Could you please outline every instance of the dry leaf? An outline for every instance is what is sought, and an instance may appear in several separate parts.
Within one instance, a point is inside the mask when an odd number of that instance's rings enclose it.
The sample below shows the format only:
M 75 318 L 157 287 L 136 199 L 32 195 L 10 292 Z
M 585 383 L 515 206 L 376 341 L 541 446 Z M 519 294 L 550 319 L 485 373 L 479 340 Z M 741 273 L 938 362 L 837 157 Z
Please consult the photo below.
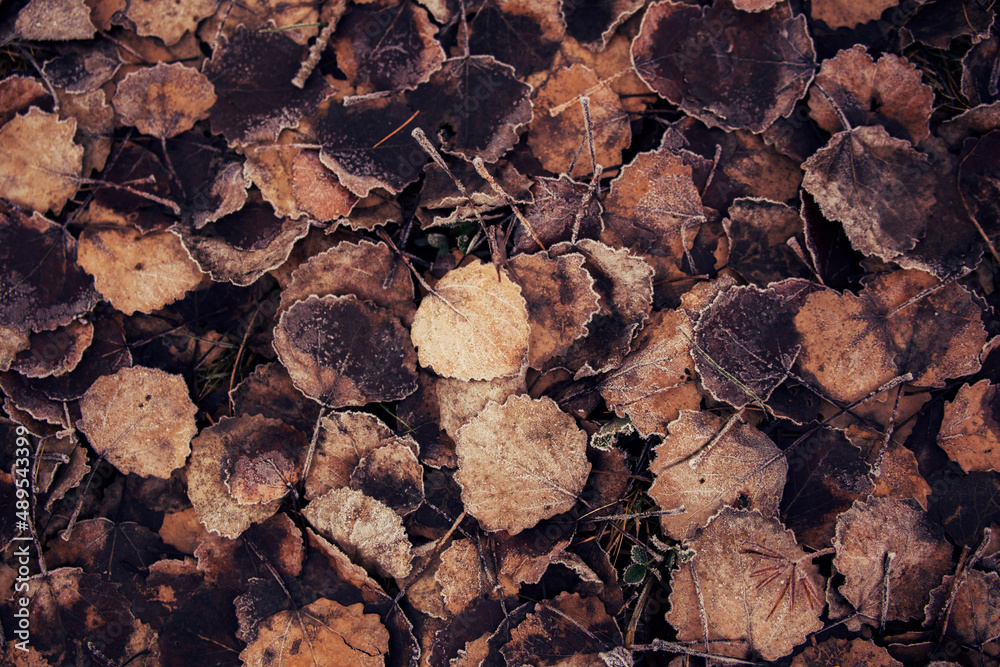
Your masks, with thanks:
M 94 37 L 96 29 L 91 20 L 91 9 L 84 0 L 31 0 L 19 11 L 14 27 L 16 34 L 20 39 L 30 41 L 47 41 L 86 40 Z
M 153 232 L 144 235 L 132 227 L 90 224 L 81 235 L 78 248 L 78 262 L 82 268 L 93 276 L 96 289 L 118 310 L 129 316 L 137 312 L 149 313 L 184 297 L 186 293 L 197 288 L 205 276 L 184 249 L 179 238 L 168 232 Z
M 152 476 L 168 478 L 173 470 L 183 465 L 191 449 L 191 441 L 197 431 L 194 419 L 197 409 L 189 397 L 187 384 L 182 377 L 166 373 L 158 369 L 137 367 L 123 369 L 114 374 L 99 378 L 81 399 L 80 408 L 83 418 L 79 425 L 96 451 L 125 474 L 134 473 L 144 477 Z
M 649 468 L 656 478 L 648 493 L 663 510 L 685 509 L 683 513 L 659 517 L 664 534 L 678 540 L 689 541 L 722 507 L 731 506 L 756 510 L 766 517 L 776 517 L 788 466 L 776 445 L 765 435 L 749 424 L 731 423 L 710 413 L 685 411 L 668 426 L 669 433 L 655 450 L 656 457 Z
M 946 405 L 943 419 L 936 443 L 948 453 L 949 457 L 960 465 L 964 471 L 1000 471 L 1000 425 L 997 421 L 997 410 L 995 406 L 999 401 L 995 386 L 987 380 L 982 380 L 972 385 L 962 385 L 954 400 Z
M 403 326 L 387 311 L 352 295 L 342 296 L 310 297 L 293 305 L 282 314 L 274 331 L 274 348 L 298 389 L 311 398 L 329 407 L 359 406 L 375 401 L 391 401 L 401 399 L 416 390 L 416 355 Z
M 763 517 L 759 512 L 738 510 L 727 507 L 716 515 L 701 534 L 689 543 L 696 553 L 694 559 L 675 574 L 667 620 L 678 630 L 678 640 L 700 644 L 708 642 L 714 653 L 744 659 L 756 654 L 769 662 L 785 656 L 809 634 L 822 628 L 824 579 L 809 557 L 796 543 L 793 535 L 776 520 Z
M 492 265 L 473 263 L 447 273 L 437 284 L 434 291 L 425 296 L 418 309 L 411 330 L 413 345 L 417 347 L 420 365 L 431 368 L 438 375 L 465 380 L 486 380 L 514 375 L 520 371 L 527 355 L 529 342 L 529 326 L 527 308 L 519 286 Z
M 859 502 L 838 518 L 834 546 L 838 552 L 833 564 L 846 580 L 839 591 L 858 611 L 876 625 L 889 620 L 905 620 L 921 617 L 930 591 L 941 583 L 942 578 L 952 567 L 952 547 L 944 538 L 944 531 L 912 501 L 902 501 L 890 498 L 872 498 L 865 503 Z
M 257 638 L 244 649 L 239 656 L 245 665 L 259 667 L 273 665 L 292 666 L 338 667 L 344 665 L 356 665 L 360 667 L 384 666 L 389 646 L 389 634 L 376 614 L 365 614 L 362 603 L 345 606 L 330 600 L 321 598 L 299 609 L 280 612 L 268 618 L 258 627 Z
M 533 526 L 542 520 L 568 510 L 575 504 L 591 468 L 586 459 L 586 434 L 578 429 L 572 417 L 560 411 L 555 402 L 547 398 L 534 400 L 526 395 L 507 398 L 503 404 L 491 403 L 459 431 L 456 446 L 459 462 L 456 479 L 462 488 L 462 498 L 468 511 L 489 531 L 505 530 L 513 535 Z
M 58 116 L 32 108 L 25 114 L 16 116 L 0 129 L 0 149 L 6 157 L 0 164 L 0 195 L 17 205 L 32 208 L 42 213 L 51 210 L 58 214 L 68 199 L 76 193 L 81 173 L 84 149 L 73 141 L 77 126 L 75 119 L 59 120 Z
M 192 128 L 197 121 L 207 117 L 209 109 L 217 102 L 214 88 L 205 75 L 180 63 L 166 64 L 160 63 L 153 67 L 132 72 L 118 83 L 113 103 L 123 123 L 134 126 L 141 132 L 164 139 L 173 137 Z
M 303 510 L 303 515 L 320 533 L 330 538 L 351 555 L 355 555 L 366 565 L 374 567 L 383 575 L 402 579 L 410 573 L 412 566 L 412 547 L 403 528 L 401 519 L 392 509 L 359 491 L 345 488 L 333 489 L 310 502 Z

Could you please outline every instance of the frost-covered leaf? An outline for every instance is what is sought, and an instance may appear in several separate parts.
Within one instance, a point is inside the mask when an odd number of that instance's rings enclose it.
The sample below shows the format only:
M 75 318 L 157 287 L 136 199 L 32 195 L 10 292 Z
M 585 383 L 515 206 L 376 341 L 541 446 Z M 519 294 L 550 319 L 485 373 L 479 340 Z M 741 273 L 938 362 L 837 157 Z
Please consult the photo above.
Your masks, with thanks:
M 165 373 L 161 369 L 138 367 L 124 368 L 113 375 L 103 376 L 94 383 L 79 402 L 83 418 L 80 427 L 96 451 L 124 473 L 168 478 L 173 470 L 183 465 L 191 449 L 191 440 L 197 432 L 194 419 L 197 409 L 189 397 L 187 384 L 182 377 Z
M 84 149 L 73 141 L 78 126 L 75 119 L 62 120 L 55 114 L 50 114 L 33 107 L 25 114 L 16 116 L 0 128 L 0 151 L 5 155 L 0 164 L 0 195 L 18 205 L 44 213 L 50 210 L 58 214 L 66 203 L 77 191 L 82 170 Z
M 824 607 L 823 592 L 826 582 L 808 555 L 798 546 L 793 535 L 775 519 L 763 517 L 759 512 L 739 510 L 727 507 L 714 517 L 702 533 L 688 543 L 696 553 L 694 559 L 675 573 L 668 621 L 677 629 L 679 641 L 696 643 L 709 642 L 714 653 L 743 659 L 756 654 L 769 661 L 778 660 L 823 626 L 820 616 Z
M 216 103 L 215 89 L 204 74 L 178 63 L 168 65 L 161 63 L 153 67 L 135 71 L 118 83 L 113 103 L 124 124 L 134 125 L 139 131 L 163 139 L 173 137 L 192 128 L 197 121 L 207 117 L 209 109 Z
M 416 390 L 416 356 L 405 329 L 389 312 L 351 295 L 341 296 L 310 297 L 293 305 L 281 315 L 274 332 L 274 348 L 298 389 L 311 398 L 329 407 L 359 406 L 375 401 L 391 401 L 401 399 Z
M 505 530 L 511 534 L 519 533 L 545 519 L 570 509 L 576 502 L 591 468 L 586 458 L 587 435 L 578 429 L 572 417 L 560 411 L 555 402 L 547 398 L 534 400 L 527 396 L 514 396 L 502 404 L 492 403 L 459 431 L 456 449 L 459 459 L 459 470 L 455 478 L 462 487 L 462 497 L 468 511 L 489 531 Z
M 521 293 L 521 288 L 502 272 L 498 275 L 496 268 L 487 264 L 475 262 L 447 273 L 437 284 L 434 291 L 423 298 L 417 311 L 411 330 L 413 345 L 417 347 L 420 365 L 431 368 L 438 375 L 465 380 L 484 380 L 515 375 L 520 371 L 528 353 L 529 339 L 529 321 L 525 300 Z
M 374 567 L 385 576 L 400 578 L 406 577 L 411 571 L 412 547 L 408 539 L 400 518 L 392 509 L 359 491 L 345 488 L 331 490 L 310 502 L 303 510 L 303 515 L 322 534 L 331 538 L 343 549 L 351 555 L 355 555 L 366 565 Z
M 945 406 L 944 417 L 937 438 L 937 444 L 966 471 L 1000 471 L 1000 426 L 997 407 L 1000 403 L 995 386 L 987 380 L 982 380 L 972 385 L 963 385 L 954 399 Z

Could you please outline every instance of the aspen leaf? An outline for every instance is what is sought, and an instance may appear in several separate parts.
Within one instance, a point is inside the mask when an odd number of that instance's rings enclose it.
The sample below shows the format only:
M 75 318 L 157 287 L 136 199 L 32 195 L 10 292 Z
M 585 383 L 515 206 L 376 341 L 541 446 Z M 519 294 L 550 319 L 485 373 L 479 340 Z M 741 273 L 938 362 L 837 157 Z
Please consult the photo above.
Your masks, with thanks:
M 1000 425 L 997 420 L 997 405 L 1000 401 L 997 396 L 996 387 L 986 379 L 971 385 L 963 385 L 954 399 L 946 405 L 943 421 L 937 439 L 938 445 L 967 472 L 974 471 L 1000 471 Z
M 136 71 L 128 75 L 118 84 L 113 102 L 116 110 L 126 124 L 133 125 L 140 131 L 163 139 L 173 137 L 192 128 L 197 121 L 207 117 L 209 109 L 217 102 L 214 88 L 205 75 L 180 63 L 168 64 L 161 63 L 149 68 Z
M 456 479 L 462 488 L 462 498 L 468 511 L 489 531 L 505 530 L 513 535 L 533 526 L 542 520 L 568 510 L 575 504 L 591 468 L 586 459 L 586 434 L 577 428 L 572 417 L 560 411 L 555 402 L 547 398 L 534 400 L 527 396 L 511 396 L 503 404 L 491 403 L 475 418 L 459 430 L 456 446 L 459 462 Z
M 351 295 L 343 296 L 310 297 L 296 303 L 282 314 L 274 333 L 274 348 L 297 388 L 311 398 L 329 407 L 359 406 L 374 401 L 391 401 L 403 398 L 416 390 L 416 356 L 404 328 L 389 312 Z
M 80 407 L 83 417 L 80 426 L 95 450 L 124 473 L 133 472 L 141 476 L 169 477 L 172 470 L 183 465 L 190 451 L 191 441 L 197 431 L 194 419 L 197 409 L 189 397 L 187 385 L 183 378 L 153 368 L 131 367 L 98 379 L 81 399 Z
M 362 603 L 345 606 L 331 600 L 321 598 L 299 609 L 280 612 L 268 618 L 258 627 L 257 638 L 240 653 L 240 658 L 247 666 L 262 667 L 266 665 L 333 667 L 343 665 L 356 665 L 360 667 L 374 667 L 384 665 L 389 646 L 389 634 L 376 614 L 366 614 Z
M 824 579 L 808 556 L 795 541 L 794 536 L 775 519 L 763 517 L 759 512 L 725 508 L 716 515 L 701 534 L 688 543 L 696 553 L 694 559 L 675 574 L 667 620 L 678 630 L 678 641 L 711 643 L 713 650 L 730 657 L 745 658 L 754 653 L 769 661 L 777 660 L 822 627 Z
M 349 554 L 357 557 L 366 565 L 376 568 L 384 576 L 404 578 L 411 572 L 412 547 L 403 528 L 401 519 L 391 508 L 357 490 L 345 488 L 333 489 L 310 502 L 303 510 L 303 514 L 319 533 L 330 538 Z
M 437 284 L 433 292 L 424 297 L 419 306 L 411 330 L 413 345 L 417 348 L 420 365 L 431 369 L 439 375 L 465 380 L 486 380 L 514 375 L 519 372 L 528 352 L 529 338 L 528 312 L 520 287 L 501 271 L 499 279 L 495 267 L 481 263 L 473 263 L 447 273 Z
M 0 195 L 14 203 L 43 213 L 51 210 L 59 214 L 67 200 L 78 190 L 82 168 L 84 148 L 73 141 L 78 126 L 75 119 L 61 120 L 54 114 L 50 114 L 33 107 L 25 114 L 16 116 L 0 128 L 0 149 L 5 157 L 0 163 Z

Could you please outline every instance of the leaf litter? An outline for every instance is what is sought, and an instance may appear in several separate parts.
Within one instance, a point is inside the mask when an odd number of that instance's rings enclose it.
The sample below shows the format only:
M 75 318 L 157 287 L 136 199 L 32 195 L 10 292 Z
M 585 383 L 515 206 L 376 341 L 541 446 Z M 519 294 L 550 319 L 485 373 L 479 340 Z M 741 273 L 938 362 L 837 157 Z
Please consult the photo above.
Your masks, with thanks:
M 22 429 L 35 447 L 26 526 L 0 521 L 6 564 L 25 535 L 35 549 L 27 596 L 33 620 L 31 650 L 3 646 L 10 664 L 646 665 L 670 664 L 998 664 L 998 571 L 1000 507 L 996 287 L 1000 230 L 995 5 L 971 1 L 949 14 L 944 3 L 716 0 L 704 3 L 335 0 L 307 8 L 269 0 L 62 4 L 35 0 L 7 6 L 0 116 L 0 371 L 3 506 L 16 507 L 15 442 Z M 17 601 L 15 570 L 6 568 L 4 600 Z

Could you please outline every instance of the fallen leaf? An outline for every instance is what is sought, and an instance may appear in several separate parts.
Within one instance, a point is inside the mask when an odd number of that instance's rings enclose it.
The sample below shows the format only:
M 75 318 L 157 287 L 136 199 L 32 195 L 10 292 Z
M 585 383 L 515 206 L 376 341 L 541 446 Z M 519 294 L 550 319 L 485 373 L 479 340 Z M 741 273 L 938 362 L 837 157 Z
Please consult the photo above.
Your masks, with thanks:
M 800 654 L 794 657 L 791 663 L 792 667 L 902 667 L 903 663 L 893 659 L 888 651 L 883 647 L 876 645 L 872 641 L 859 638 L 851 640 L 842 639 L 837 637 L 831 637 L 814 646 L 809 646 Z
M 27 344 L 23 350 L 15 350 L 16 355 L 12 359 L 9 367 L 27 378 L 39 378 L 62 375 L 74 370 L 93 341 L 94 327 L 91 323 L 77 320 L 64 327 L 60 327 L 53 331 L 33 333 L 26 340 Z M 15 343 L 18 339 L 17 333 L 12 333 Z
M 240 658 L 247 666 L 280 665 L 298 665 L 333 666 L 350 664 L 362 667 L 372 667 L 384 665 L 389 646 L 389 634 L 376 614 L 365 614 L 362 603 L 346 606 L 321 598 L 299 609 L 280 612 L 268 618 L 258 627 L 257 638 L 240 653 Z
M 55 115 L 32 108 L 25 114 L 15 116 L 0 129 L 0 148 L 6 156 L 0 164 L 0 195 L 17 205 L 34 209 L 42 213 L 51 210 L 58 214 L 66 203 L 77 191 L 82 168 L 84 149 L 73 141 L 77 126 L 75 119 L 61 120 Z
M 621 634 L 617 624 L 604 608 L 603 604 L 598 598 L 581 596 L 576 593 L 563 592 L 554 599 L 543 601 L 536 605 L 534 613 L 530 614 L 515 628 L 511 630 L 511 640 L 502 647 L 501 651 L 509 667 L 519 667 L 546 664 L 601 665 L 595 654 L 621 643 Z M 545 656 L 545 663 L 539 663 L 539 656 Z M 571 663 L 565 660 L 571 656 L 575 658 Z M 553 661 L 562 658 L 558 663 Z
M 804 15 L 793 16 L 789 4 L 782 3 L 768 10 L 752 13 L 737 11 L 728 0 L 718 0 L 706 9 L 666 0 L 651 6 L 644 16 L 640 30 L 632 45 L 633 62 L 641 78 L 658 94 L 707 125 L 727 130 L 746 129 L 760 133 L 778 118 L 790 115 L 795 103 L 805 95 L 815 67 L 815 53 Z
M 890 498 L 872 498 L 866 502 L 857 502 L 838 518 L 834 546 L 838 552 L 833 564 L 846 579 L 839 590 L 858 612 L 875 624 L 890 620 L 904 620 L 921 617 L 930 591 L 939 585 L 944 575 L 951 570 L 951 546 L 944 538 L 944 531 L 912 501 L 902 501 Z
M 770 662 L 782 657 L 822 627 L 824 578 L 795 540 L 794 536 L 775 519 L 765 517 L 758 512 L 725 507 L 714 517 L 701 534 L 688 543 L 696 553 L 694 559 L 675 574 L 667 619 L 677 630 L 679 641 L 701 644 L 708 642 L 714 653 L 744 659 L 755 653 Z
M 391 401 L 401 399 L 416 390 L 416 355 L 403 326 L 387 311 L 352 295 L 318 297 L 314 295 L 295 303 L 282 314 L 274 331 L 274 348 L 297 388 L 312 399 L 330 407 L 366 404 L 375 401 Z M 369 341 L 379 341 L 373 346 Z
M 668 434 L 655 450 L 656 457 L 649 468 L 656 478 L 647 493 L 664 510 L 684 510 L 681 514 L 660 516 L 660 523 L 664 533 L 674 539 L 685 541 L 692 539 L 722 508 L 730 506 L 756 510 L 766 517 L 776 517 L 788 466 L 782 459 L 779 449 L 768 437 L 749 424 L 732 423 L 707 412 L 684 411 L 668 426 Z
M 532 255 L 518 255 L 511 260 L 510 264 L 527 306 L 529 328 L 528 363 L 531 368 L 544 368 L 549 361 L 566 353 L 574 341 L 585 334 L 587 325 L 599 310 L 599 294 L 593 289 L 594 279 L 584 268 L 585 258 L 579 254 L 567 254 L 553 259 L 543 252 Z
M 883 54 L 876 63 L 861 44 L 848 49 L 841 50 L 832 58 L 824 60 L 813 84 L 815 89 L 809 97 L 810 116 L 826 131 L 834 133 L 844 130 L 838 111 L 842 113 L 851 127 L 881 125 L 890 135 L 917 143 L 929 136 L 929 122 L 932 112 L 933 92 L 930 86 L 922 83 L 919 70 L 904 58 L 891 54 Z M 827 96 L 838 105 L 836 111 Z
M 592 160 L 603 166 L 619 165 L 622 161 L 622 150 L 628 147 L 631 140 L 628 116 L 616 93 L 598 84 L 598 75 L 585 66 L 577 64 L 557 71 L 536 92 L 532 102 L 534 116 L 530 125 L 527 140 L 534 154 L 548 171 L 573 177 L 580 177 L 592 173 Z M 593 139 L 596 155 L 590 157 L 581 102 L 573 102 L 577 97 L 586 94 L 589 99 Z M 569 104 L 568 108 L 560 109 L 565 104 Z
M 230 493 L 226 485 L 226 451 L 239 443 L 253 439 L 261 423 L 272 421 L 258 416 L 242 416 L 238 417 L 224 417 L 215 424 L 204 429 L 191 442 L 191 458 L 188 468 L 188 495 L 201 523 L 209 531 L 228 538 L 237 538 L 253 524 L 262 522 L 276 513 L 281 503 L 280 499 L 264 503 L 240 504 Z
M 135 126 L 140 132 L 164 139 L 173 137 L 192 128 L 197 121 L 207 117 L 209 111 L 216 101 L 215 89 L 204 74 L 178 63 L 168 65 L 161 63 L 153 67 L 133 72 L 118 83 L 113 102 L 117 113 L 124 123 Z
M 429 79 L 432 73 L 440 69 L 446 55 L 435 37 L 438 30 L 431 22 L 424 7 L 408 2 L 397 2 L 382 6 L 375 4 L 367 6 L 356 6 L 342 18 L 337 27 L 337 38 L 332 45 L 336 53 L 338 68 L 345 73 L 359 95 L 379 91 L 398 91 L 413 88 Z
M 519 286 L 493 266 L 481 263 L 472 263 L 447 273 L 420 303 L 411 330 L 413 345 L 417 348 L 420 365 L 431 368 L 438 375 L 465 380 L 486 380 L 514 375 L 520 371 L 528 353 L 529 339 L 529 325 L 527 307 Z
M 860 252 L 891 261 L 914 247 L 928 224 L 928 213 L 934 205 L 934 184 L 936 177 L 930 167 L 927 156 L 914 150 L 908 141 L 893 138 L 880 125 L 845 130 L 834 135 L 827 144 L 804 163 L 805 175 L 802 186 L 815 198 L 825 218 L 842 223 L 852 246 Z
M 140 2 L 128 3 L 126 15 L 130 21 L 134 23 L 137 35 L 159 37 L 167 47 L 178 43 L 186 33 L 195 31 L 199 21 L 214 14 L 221 0 L 185 0 L 178 2 L 171 0 L 144 0 Z
M 14 29 L 20 39 L 28 41 L 50 41 L 87 40 L 93 38 L 97 30 L 91 20 L 91 10 L 84 0 L 30 0 L 18 13 Z
M 459 431 L 456 446 L 459 462 L 456 479 L 462 488 L 462 498 L 468 510 L 488 532 L 502 530 L 514 535 L 575 505 L 591 468 L 586 459 L 587 435 L 577 428 L 572 417 L 560 411 L 555 402 L 547 398 L 535 400 L 526 395 L 507 398 L 503 404 L 491 403 Z
M 79 265 L 94 277 L 94 285 L 101 295 L 117 309 L 127 315 L 137 312 L 149 313 L 184 297 L 186 293 L 197 288 L 205 276 L 187 253 L 177 236 L 168 232 L 159 231 L 143 234 L 131 226 L 90 224 L 81 235 L 77 252 Z
M 303 510 L 303 516 L 322 534 L 329 537 L 348 553 L 357 556 L 364 564 L 374 567 L 384 576 L 403 578 L 409 574 L 412 568 L 412 547 L 403 528 L 401 519 L 392 509 L 359 491 L 345 488 L 331 490 L 310 502 Z
M 97 379 L 80 401 L 82 417 L 79 427 L 95 450 L 123 473 L 134 473 L 144 477 L 152 476 L 168 478 L 173 470 L 183 465 L 191 449 L 191 441 L 197 432 L 194 418 L 197 411 L 189 396 L 187 384 L 182 377 L 166 373 L 158 369 L 136 366 Z
M 624 359 L 619 367 L 609 372 L 600 383 L 600 391 L 608 406 L 620 416 L 628 415 L 631 422 L 644 438 L 654 434 L 665 435 L 668 424 L 674 421 L 683 410 L 697 410 L 703 398 L 695 382 L 694 362 L 691 356 L 690 340 L 693 332 L 689 318 L 681 311 L 659 311 L 653 314 L 634 342 L 634 350 Z
M 995 386 L 987 380 L 982 380 L 972 385 L 962 385 L 954 399 L 945 406 L 944 416 L 936 443 L 966 472 L 975 471 L 991 471 L 1000 472 L 1000 426 L 997 422 L 997 410 L 994 406 L 999 402 Z

